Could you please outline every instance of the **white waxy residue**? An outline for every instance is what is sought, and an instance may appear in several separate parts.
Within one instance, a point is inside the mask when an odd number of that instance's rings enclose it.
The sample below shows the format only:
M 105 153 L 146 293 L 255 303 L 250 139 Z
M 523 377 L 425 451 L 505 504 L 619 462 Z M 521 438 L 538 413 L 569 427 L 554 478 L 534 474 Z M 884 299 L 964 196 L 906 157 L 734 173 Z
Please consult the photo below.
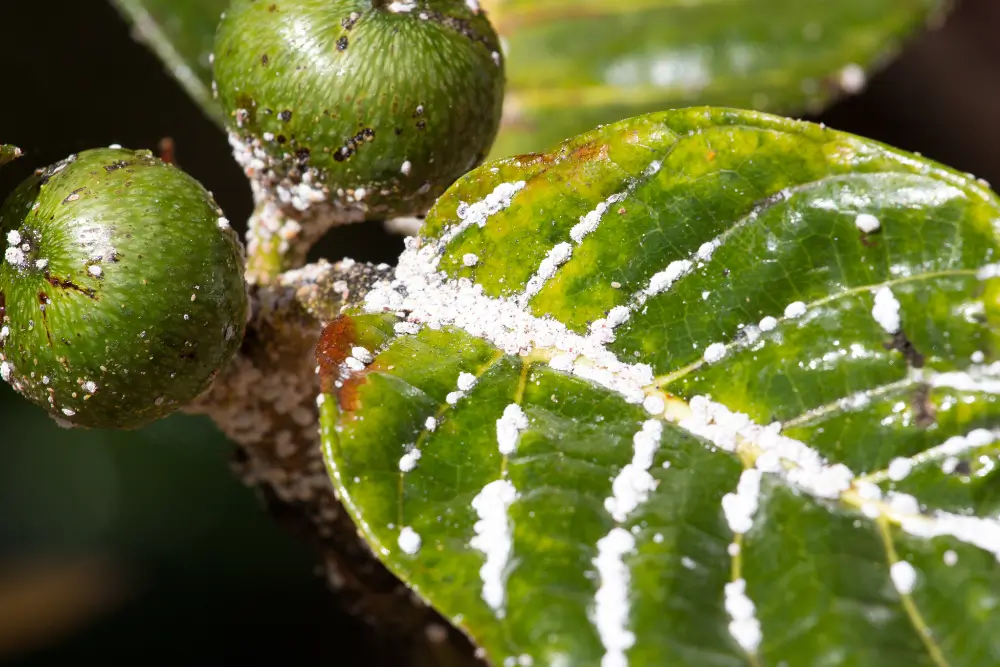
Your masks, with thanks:
M 869 234 L 873 233 L 879 230 L 881 225 L 879 219 L 874 215 L 866 213 L 859 213 L 855 219 L 855 226 L 864 233 Z
M 890 462 L 887 471 L 888 478 L 894 481 L 902 481 L 909 475 L 913 468 L 913 461 L 909 459 L 901 457 L 897 457 Z
M 462 259 L 463 265 L 467 267 L 472 267 L 479 263 L 479 258 L 476 254 L 470 253 L 464 254 Z
M 486 554 L 486 561 L 480 569 L 480 576 L 483 583 L 482 598 L 501 619 L 505 614 L 505 606 L 506 590 L 504 572 L 512 552 L 513 542 L 512 528 L 508 513 L 509 508 L 517 498 L 516 489 L 509 480 L 503 479 L 488 483 L 472 501 L 472 506 L 479 518 L 474 527 L 475 535 L 470 542 L 470 546 Z
M 459 390 L 466 392 L 473 388 L 477 382 L 477 377 L 470 373 L 462 372 L 459 376 L 457 383 Z
M 402 456 L 399 461 L 398 467 L 401 472 L 409 472 L 416 468 L 421 455 L 421 450 L 417 448 L 413 448 Z
M 736 413 L 704 396 L 696 396 L 690 400 L 691 414 L 679 422 L 679 426 L 694 434 L 704 438 L 714 445 L 726 451 L 735 452 L 740 440 L 760 451 L 756 461 L 756 468 L 762 471 L 778 474 L 794 485 L 817 497 L 836 499 L 844 491 L 850 488 L 855 476 L 851 470 L 842 464 L 827 465 L 818 453 L 800 441 L 781 435 L 779 422 L 764 427 L 755 423 L 742 413 Z
M 635 634 L 628 629 L 630 613 L 630 573 L 623 557 L 635 549 L 635 539 L 629 531 L 618 526 L 597 542 L 598 556 L 593 560 L 600 583 L 595 598 L 593 621 L 605 650 L 600 667 L 627 667 L 628 661 L 625 652 L 635 644 Z
M 875 292 L 874 303 L 871 313 L 876 322 L 888 333 L 893 334 L 899 332 L 901 327 L 900 310 L 900 304 L 889 287 L 882 287 Z
M 758 328 L 763 332 L 767 332 L 772 330 L 776 328 L 778 323 L 777 319 L 771 316 L 766 316 L 759 321 Z
M 761 627 L 756 615 L 755 605 L 746 594 L 746 583 L 744 579 L 738 579 L 725 585 L 725 608 L 731 619 L 729 626 L 730 633 L 740 646 L 749 653 L 756 653 L 762 639 Z
M 893 583 L 898 592 L 902 595 L 909 595 L 913 590 L 915 586 L 917 578 L 916 572 L 913 566 L 908 562 L 903 559 L 892 564 L 890 571 L 890 575 Z
M 804 315 L 807 311 L 807 307 L 805 303 L 801 301 L 795 301 L 786 306 L 784 313 L 784 317 L 788 319 L 795 319 Z
M 352 347 L 352 356 L 365 365 L 369 364 L 374 360 L 372 353 L 366 348 L 359 346 Z
M 984 366 L 970 366 L 964 371 L 956 371 L 931 374 L 924 379 L 930 386 L 936 388 L 951 388 L 959 391 L 988 393 L 993 394 L 1000 394 L 1000 361 Z
M 422 541 L 420 535 L 415 532 L 411 527 L 407 526 L 402 528 L 398 537 L 398 545 L 403 552 L 409 555 L 414 555 L 419 551 Z
M 496 428 L 498 447 L 501 454 L 508 456 L 516 451 L 520 433 L 529 427 L 529 423 L 527 417 L 519 405 L 510 403 L 505 409 L 501 418 L 496 421 Z
M 666 407 L 666 403 L 662 397 L 656 394 L 651 394 L 646 397 L 643 402 L 643 407 L 652 415 L 662 415 Z
M 529 280 L 522 295 L 517 298 L 521 307 L 526 307 L 531 298 L 538 294 L 548 281 L 554 277 L 559 267 L 572 257 L 572 247 L 570 243 L 562 242 L 553 247 L 539 265 L 535 273 Z
M 676 260 L 670 263 L 664 270 L 657 273 L 652 276 L 647 286 L 643 291 L 647 297 L 655 296 L 667 290 L 680 278 L 687 274 L 694 265 L 690 260 Z
M 461 222 L 447 231 L 441 240 L 445 245 L 459 234 L 472 225 L 483 227 L 491 216 L 507 208 L 510 204 L 515 194 L 525 187 L 525 180 L 512 183 L 502 183 L 495 187 L 493 191 L 482 200 L 470 205 L 459 205 L 457 214 Z
M 714 363 L 721 360 L 725 355 L 727 350 L 725 344 L 721 343 L 712 343 L 705 349 L 703 357 L 705 362 L 710 363 Z
M 838 74 L 838 80 L 841 87 L 846 93 L 853 94 L 861 92 L 864 88 L 867 82 L 866 72 L 859 64 L 851 63 L 842 68 Z
M 761 471 L 754 468 L 743 471 L 738 483 L 736 492 L 726 494 L 722 500 L 722 506 L 728 525 L 733 532 L 739 534 L 746 533 L 752 528 L 754 515 L 758 509 L 760 494 Z
M 467 392 L 473 388 L 478 381 L 477 377 L 471 373 L 461 372 L 458 377 L 457 384 L 458 390 L 450 392 L 446 395 L 446 402 L 450 405 L 455 405 L 460 400 L 465 397 Z
M 633 510 L 648 499 L 649 493 L 656 488 L 656 480 L 649 472 L 662 437 L 663 429 L 662 421 L 658 419 L 650 419 L 643 423 L 642 427 L 633 437 L 633 457 L 630 463 L 626 464 L 612 482 L 612 496 L 605 500 L 605 507 L 615 520 L 620 523 L 624 522 Z

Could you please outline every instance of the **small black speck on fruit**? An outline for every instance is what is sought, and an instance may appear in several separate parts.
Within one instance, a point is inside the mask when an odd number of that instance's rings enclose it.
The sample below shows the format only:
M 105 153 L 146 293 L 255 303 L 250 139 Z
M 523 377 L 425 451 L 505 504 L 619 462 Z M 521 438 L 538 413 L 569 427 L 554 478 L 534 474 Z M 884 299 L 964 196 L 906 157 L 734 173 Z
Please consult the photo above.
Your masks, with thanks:
M 13 192 L 0 210 L 0 242 L 4 250 L 0 268 L 0 373 L 17 391 L 71 425 L 104 428 L 134 428 L 171 413 L 200 394 L 235 353 L 242 339 L 248 312 L 241 245 L 209 193 L 185 172 L 154 157 L 150 152 L 112 148 L 87 151 L 35 173 Z

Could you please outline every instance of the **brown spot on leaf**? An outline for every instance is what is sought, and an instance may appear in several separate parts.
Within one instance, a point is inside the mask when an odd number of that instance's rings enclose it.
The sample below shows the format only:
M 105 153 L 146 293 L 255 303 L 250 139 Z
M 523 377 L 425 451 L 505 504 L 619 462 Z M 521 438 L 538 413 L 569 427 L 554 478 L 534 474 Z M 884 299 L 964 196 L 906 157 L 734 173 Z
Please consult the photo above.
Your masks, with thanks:
M 921 384 L 916 387 L 911 400 L 911 407 L 915 417 L 915 424 L 921 428 L 928 428 L 936 423 L 936 407 L 931 399 L 930 394 L 931 389 L 929 385 L 925 384 Z
M 351 353 L 352 348 L 357 340 L 355 323 L 351 317 L 346 315 L 341 315 L 328 324 L 321 334 L 316 349 L 316 357 L 319 368 L 319 374 L 322 393 L 333 394 L 335 390 L 335 384 L 340 378 L 340 367 Z
M 46 281 L 55 287 L 62 289 L 75 291 L 79 292 L 92 299 L 97 299 L 96 290 L 82 287 L 76 284 L 70 279 L 63 279 L 46 272 L 45 277 Z
M 902 330 L 893 335 L 891 341 L 884 343 L 885 349 L 899 351 L 903 356 L 908 365 L 914 368 L 922 368 L 925 362 L 925 358 L 914 346 Z

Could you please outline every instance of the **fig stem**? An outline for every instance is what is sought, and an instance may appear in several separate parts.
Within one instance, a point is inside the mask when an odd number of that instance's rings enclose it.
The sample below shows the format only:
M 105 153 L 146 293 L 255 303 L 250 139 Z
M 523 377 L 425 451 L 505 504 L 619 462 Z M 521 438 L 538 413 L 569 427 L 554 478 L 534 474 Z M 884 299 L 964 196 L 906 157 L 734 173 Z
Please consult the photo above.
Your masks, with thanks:
M 184 409 L 191 414 L 207 414 L 238 447 L 234 469 L 246 484 L 257 487 L 274 515 L 317 548 L 327 579 L 343 605 L 372 623 L 376 631 L 400 645 L 400 667 L 434 664 L 443 667 L 478 667 L 470 642 L 427 606 L 414 600 L 405 587 L 373 557 L 337 499 L 323 463 L 319 439 L 317 400 L 319 384 L 315 369 L 315 347 L 324 324 L 338 316 L 344 306 L 358 304 L 377 281 L 390 278 L 390 270 L 347 260 L 333 264 L 323 261 L 276 275 L 269 285 L 258 285 L 251 290 L 253 314 L 240 354 L 221 372 L 210 390 Z

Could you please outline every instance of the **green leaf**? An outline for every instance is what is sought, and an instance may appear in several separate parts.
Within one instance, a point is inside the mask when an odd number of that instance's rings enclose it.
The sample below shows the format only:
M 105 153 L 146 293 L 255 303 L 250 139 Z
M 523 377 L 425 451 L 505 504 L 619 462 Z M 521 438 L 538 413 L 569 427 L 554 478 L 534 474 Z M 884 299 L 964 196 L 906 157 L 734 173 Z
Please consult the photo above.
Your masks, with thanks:
M 20 158 L 23 154 L 20 148 L 10 145 L 0 144 L 0 167 L 16 159 Z
M 110 0 L 132 27 L 135 38 L 155 53 L 165 65 L 167 69 L 206 114 L 221 126 L 223 121 L 221 109 L 212 94 L 212 80 L 211 57 L 216 28 L 221 14 L 230 0 Z
M 999 475 L 1000 201 L 985 185 L 928 161 L 842 132 L 752 112 L 702 108 L 654 114 L 603 127 L 543 155 L 492 162 L 465 176 L 441 199 L 401 258 L 395 281 L 375 287 L 360 310 L 334 320 L 316 350 L 324 389 L 320 403 L 325 454 L 337 491 L 375 553 L 412 588 L 477 640 L 494 665 L 851 665 L 855 667 L 980 666 L 1000 659 Z
M 786 113 L 815 112 L 844 92 L 856 92 L 865 84 L 865 70 L 883 63 L 899 49 L 902 40 L 931 20 L 939 20 L 947 3 L 943 0 L 839 0 L 835 2 L 804 2 L 797 0 L 486 0 L 484 5 L 505 41 L 508 86 L 505 125 L 492 152 L 496 157 L 538 150 L 600 124 L 645 112 L 694 104 L 742 107 Z

